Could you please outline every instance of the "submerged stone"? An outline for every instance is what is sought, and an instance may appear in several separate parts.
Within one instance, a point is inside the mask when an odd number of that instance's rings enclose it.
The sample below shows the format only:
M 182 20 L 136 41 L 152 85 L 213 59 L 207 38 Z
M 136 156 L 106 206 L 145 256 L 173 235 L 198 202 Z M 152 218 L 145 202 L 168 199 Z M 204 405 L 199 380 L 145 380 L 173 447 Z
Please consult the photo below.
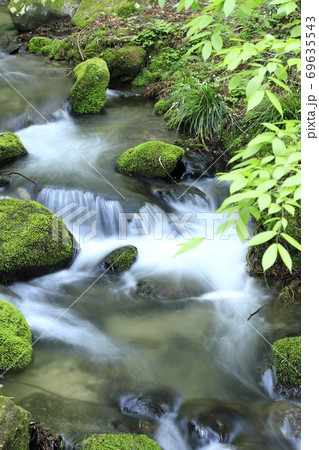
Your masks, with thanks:
M 0 370 L 6 370 L 20 368 L 24 368 L 31 360 L 32 350 L 31 343 L 31 334 L 30 329 L 22 313 L 12 304 L 4 300 L 0 299 Z
M 18 158 L 27 154 L 27 151 L 23 145 L 19 137 L 11 132 L 0 134 L 0 167 L 2 167 Z
M 62 220 L 55 216 L 53 212 L 36 202 L 13 199 L 1 199 L 0 204 L 0 283 L 6 284 L 19 280 L 25 280 L 44 275 L 65 268 L 71 264 L 76 252 L 74 240 Z
M 171 177 L 177 169 L 185 152 L 182 148 L 173 145 L 158 141 L 148 141 L 124 152 L 117 160 L 117 166 L 120 172 L 129 175 L 144 177 L 165 178 L 165 179 Z
M 301 384 L 301 337 L 291 337 L 278 340 L 272 345 L 272 350 L 274 361 L 274 367 L 279 382 L 285 386 L 298 388 Z
M 177 403 L 177 399 L 175 394 L 167 390 L 161 389 L 151 391 L 142 393 L 138 395 L 130 394 L 121 398 L 120 403 L 120 408 L 122 413 L 131 416 L 149 420 L 150 419 L 157 419 L 173 412 Z
M 11 0 L 8 7 L 14 26 L 20 31 L 27 31 L 32 29 L 64 18 L 68 16 L 73 16 L 79 3 L 79 0 Z
M 21 407 L 16 405 L 11 399 L 1 396 L 0 397 L 0 448 L 4 450 L 28 450 L 30 438 L 29 432 L 29 428 L 31 417 L 30 413 Z
M 106 270 L 109 272 L 115 272 L 117 273 L 125 271 L 129 269 L 137 259 L 137 248 L 133 246 L 129 245 L 130 246 L 124 246 L 117 249 L 108 254 L 100 267 L 102 270 Z
M 100 435 L 95 435 L 84 441 L 83 446 L 83 450 L 130 450 L 136 449 L 143 450 L 160 450 L 159 445 L 154 441 L 145 435 L 121 434 L 102 434 Z
M 81 114 L 96 113 L 100 112 L 105 104 L 107 96 L 106 91 L 110 77 L 108 67 L 104 60 L 97 58 L 92 58 L 81 63 L 74 68 L 73 75 L 76 80 L 70 92 L 70 100 L 73 112 Z

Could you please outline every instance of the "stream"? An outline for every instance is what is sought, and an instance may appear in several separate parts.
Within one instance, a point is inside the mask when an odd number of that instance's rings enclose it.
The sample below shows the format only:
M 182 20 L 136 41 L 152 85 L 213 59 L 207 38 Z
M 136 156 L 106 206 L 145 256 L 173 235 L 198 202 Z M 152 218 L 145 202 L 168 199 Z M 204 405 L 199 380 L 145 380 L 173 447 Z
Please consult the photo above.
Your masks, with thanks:
M 79 117 L 70 114 L 66 100 L 72 81 L 66 74 L 66 66 L 26 54 L 10 56 L 0 52 L 0 72 L 49 122 L 42 118 L 4 81 L 0 79 L 0 132 L 15 131 L 30 154 L 2 170 L 3 173 L 19 172 L 36 182 L 37 186 L 18 176 L 13 176 L 11 185 L 0 196 L 36 200 L 63 218 L 81 246 L 78 256 L 69 269 L 0 289 L 0 297 L 16 305 L 26 317 L 35 341 L 32 363 L 23 371 L 7 374 L 1 382 L 4 386 L 3 393 L 31 412 L 34 420 L 40 421 L 52 431 L 63 434 L 69 449 L 84 435 L 116 431 L 134 432 L 145 431 L 165 450 L 215 449 L 300 449 L 300 438 L 294 436 L 290 420 L 279 420 L 281 409 L 290 411 L 300 406 L 300 398 L 288 399 L 274 391 L 272 374 L 269 369 L 270 343 L 284 335 L 298 333 L 299 317 L 292 311 L 268 307 L 247 322 L 246 318 L 270 298 L 272 292 L 246 274 L 247 245 L 242 243 L 232 229 L 220 236 L 214 232 L 223 220 L 214 218 L 214 229 L 209 221 L 227 194 L 227 185 L 218 184 L 217 178 L 204 177 L 193 186 L 196 162 L 186 159 L 190 174 L 177 185 L 153 180 L 140 180 L 119 174 L 115 168 L 116 158 L 127 149 L 149 140 L 158 140 L 173 143 L 177 136 L 153 112 L 153 103 L 134 92 L 109 89 L 106 108 L 101 114 Z M 129 271 L 119 275 L 98 273 L 97 268 L 105 254 L 122 245 L 135 245 L 138 250 L 138 260 Z M 162 396 L 166 399 L 163 415 L 150 418 L 147 413 L 137 414 L 138 398 Z M 209 237 L 193 251 L 174 258 L 176 252 L 189 237 Z M 217 425 L 215 431 L 192 418 L 201 412 L 203 417 L 214 414 Z M 187 220 L 183 226 L 177 226 L 183 219 Z

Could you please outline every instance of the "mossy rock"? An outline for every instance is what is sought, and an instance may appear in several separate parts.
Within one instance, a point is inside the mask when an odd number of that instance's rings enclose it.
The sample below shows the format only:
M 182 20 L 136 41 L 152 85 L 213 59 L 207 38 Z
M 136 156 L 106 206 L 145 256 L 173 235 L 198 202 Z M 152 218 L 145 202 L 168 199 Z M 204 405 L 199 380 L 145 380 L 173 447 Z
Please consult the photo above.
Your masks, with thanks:
M 53 212 L 36 202 L 13 199 L 1 199 L 0 204 L 0 283 L 6 284 L 20 280 L 26 280 L 66 268 L 73 262 L 76 251 L 73 239 L 62 220 L 55 216 Z
M 11 399 L 1 396 L 0 397 L 0 448 L 4 450 L 28 450 L 30 438 L 29 432 L 29 428 L 31 417 L 30 413 L 14 403 Z
M 130 246 L 124 246 L 117 249 L 108 254 L 100 267 L 103 271 L 107 270 L 109 272 L 114 272 L 119 273 L 128 270 L 137 259 L 137 248 L 133 246 L 129 245 Z
M 119 434 L 102 434 L 100 435 L 95 435 L 84 441 L 83 446 L 83 450 L 138 450 L 160 450 L 160 446 L 154 441 L 145 435 Z
M 115 14 L 120 17 L 123 18 L 128 18 L 134 15 L 138 15 L 141 10 L 141 5 L 133 0 L 130 0 L 125 2 L 115 10 Z
M 0 167 L 2 167 L 18 158 L 27 154 L 27 151 L 23 145 L 20 139 L 17 135 L 7 132 L 9 133 L 0 134 Z
M 46 37 L 43 37 L 37 36 L 32 38 L 31 38 L 30 42 L 29 40 L 28 48 L 31 53 L 40 54 L 42 53 L 42 48 L 46 46 L 51 46 L 51 44 L 52 40 Z
M 115 2 L 112 0 L 82 0 L 79 7 L 76 12 L 71 22 L 75 26 L 83 28 L 90 24 L 97 18 L 106 14 L 114 13 L 122 17 L 129 17 L 135 11 L 137 12 L 141 10 L 141 6 L 137 8 L 134 1 L 122 0 L 118 0 Z M 142 4 L 147 3 L 142 0 L 138 3 Z
M 8 7 L 11 18 L 15 27 L 20 31 L 27 31 L 40 26 L 59 20 L 68 16 L 72 17 L 75 12 L 79 2 L 79 0 L 11 0 Z
M 169 101 L 163 98 L 162 98 L 155 103 L 154 108 L 154 112 L 159 115 L 163 115 L 167 112 L 171 105 Z
M 4 300 L 0 299 L 0 370 L 6 370 L 19 368 L 23 368 L 31 361 L 32 349 L 31 334 L 30 329 L 23 315 L 15 306 Z
M 301 370 L 301 337 L 291 337 L 287 338 L 284 338 L 277 341 L 272 345 L 272 351 L 274 359 L 274 366 L 276 374 L 280 383 L 287 387 L 300 387 L 301 383 L 301 378 L 300 374 Z
M 106 62 L 109 68 L 112 82 L 128 82 L 132 80 L 137 74 L 141 72 L 145 65 L 146 61 L 146 53 L 144 49 L 140 47 L 133 45 L 129 45 L 119 48 L 110 48 L 104 51 L 101 56 Z
M 117 160 L 117 165 L 120 172 L 130 175 L 143 177 L 168 178 L 174 174 L 178 167 L 185 152 L 182 148 L 177 146 L 158 141 L 148 141 L 124 152 Z
M 77 65 L 73 71 L 73 75 L 76 80 L 70 92 L 70 99 L 73 112 L 81 114 L 96 113 L 100 112 L 105 104 L 107 96 L 106 90 L 109 83 L 110 77 L 109 71 L 106 62 L 99 58 L 92 58 Z

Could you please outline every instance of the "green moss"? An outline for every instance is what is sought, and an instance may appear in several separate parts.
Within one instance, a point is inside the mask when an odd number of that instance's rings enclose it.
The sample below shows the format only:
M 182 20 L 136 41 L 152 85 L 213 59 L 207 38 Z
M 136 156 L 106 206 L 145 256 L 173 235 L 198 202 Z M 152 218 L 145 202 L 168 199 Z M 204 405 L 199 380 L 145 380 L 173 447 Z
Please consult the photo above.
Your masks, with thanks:
M 19 406 L 15 405 L 12 400 L 3 396 L 0 396 L 0 448 L 4 450 L 28 450 L 29 448 L 30 437 L 29 432 L 29 427 L 31 419 L 31 414 Z
M 21 279 L 27 279 L 57 270 L 65 267 L 72 262 L 74 254 L 72 239 L 65 225 L 62 220 L 57 218 L 53 213 L 43 206 L 36 202 L 30 201 L 11 199 L 2 199 L 0 202 L 0 283 L 6 284 Z
M 106 89 L 109 83 L 110 76 L 107 64 L 101 58 L 93 58 L 79 64 L 73 71 L 73 75 L 76 80 L 70 92 L 70 99 L 73 111 L 80 114 L 97 113 L 103 108 L 107 98 Z
M 36 36 L 38 37 L 33 37 L 29 42 L 28 47 L 30 52 L 33 53 L 39 54 L 43 52 L 42 51 L 43 47 L 47 46 L 51 46 L 52 40 L 48 38 L 44 37 L 42 37 Z
M 290 338 L 284 338 L 277 341 L 273 344 L 272 349 L 274 360 L 274 366 L 279 382 L 286 386 L 300 387 L 301 381 L 301 337 L 294 337 Z
M 134 148 L 126 150 L 117 160 L 118 167 L 121 172 L 132 175 L 144 177 L 152 177 L 167 178 L 168 174 L 172 174 L 181 160 L 185 152 L 182 148 L 169 144 L 158 141 L 151 141 L 141 144 Z
M 139 450 L 160 450 L 159 445 L 154 441 L 149 438 L 145 435 L 119 434 L 104 434 L 100 435 L 95 435 L 84 441 L 83 446 L 83 450 Z
M 144 69 L 141 73 L 137 75 L 132 84 L 136 86 L 148 86 L 152 84 L 161 80 L 161 76 L 160 73 L 153 73 L 149 70 L 148 69 Z
M 146 58 L 146 54 L 145 50 L 140 47 L 130 45 L 119 48 L 114 48 L 108 49 L 103 52 L 103 58 L 106 62 L 109 68 L 112 81 L 122 82 L 126 82 L 131 80 L 142 70 L 145 65 Z
M 158 114 L 159 115 L 163 115 L 167 112 L 170 107 L 170 102 L 166 99 L 162 98 L 155 103 L 154 108 L 154 112 Z
M 141 11 L 141 7 L 139 5 L 138 9 L 135 5 L 137 4 L 135 2 L 131 0 L 124 3 L 118 8 L 115 11 L 116 15 L 122 18 L 127 18 L 133 16 L 131 15 L 136 15 Z
M 105 259 L 103 263 L 105 270 L 110 270 L 116 272 L 120 272 L 128 270 L 136 260 L 137 256 L 137 251 L 136 247 L 132 246 L 125 246 L 116 250 L 115 250 L 108 255 Z
M 31 334 L 30 329 L 22 313 L 13 305 L 6 301 L 0 299 L 0 370 L 4 370 L 20 368 L 24 368 L 31 360 L 32 351 L 31 342 Z
M 12 133 L 5 133 L 0 135 L 0 167 L 2 167 L 19 157 L 28 154 L 20 139 L 18 136 Z

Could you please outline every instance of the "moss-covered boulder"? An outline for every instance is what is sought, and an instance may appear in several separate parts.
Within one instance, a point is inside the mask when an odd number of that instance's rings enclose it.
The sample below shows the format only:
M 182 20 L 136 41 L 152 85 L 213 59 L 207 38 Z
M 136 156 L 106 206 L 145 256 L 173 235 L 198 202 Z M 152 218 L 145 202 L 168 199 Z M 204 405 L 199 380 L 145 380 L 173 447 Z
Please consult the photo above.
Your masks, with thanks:
M 100 435 L 95 435 L 84 441 L 83 446 L 83 450 L 139 450 L 160 450 L 160 446 L 154 441 L 145 435 L 119 434 L 102 434 Z
M 30 413 L 14 403 L 11 399 L 1 396 L 0 397 L 0 448 L 4 450 L 28 450 L 30 441 L 29 428 L 31 417 Z
M 147 2 L 143 0 L 137 3 L 137 2 L 125 0 L 82 0 L 80 5 L 75 14 L 72 20 L 72 25 L 79 27 L 85 27 L 99 17 L 99 16 L 111 13 L 114 13 L 121 17 L 128 17 L 133 14 L 137 14 L 141 9 L 142 4 Z
M 140 47 L 132 45 L 128 45 L 120 48 L 110 48 L 104 51 L 101 56 L 106 62 L 109 68 L 110 72 L 111 81 L 120 83 L 127 82 L 131 81 L 137 74 L 141 72 L 145 65 L 146 61 L 146 53 L 144 49 Z
M 158 141 L 148 141 L 124 152 L 117 160 L 117 166 L 120 172 L 129 175 L 144 177 L 168 178 L 174 174 L 178 167 L 185 152 L 182 148 L 177 146 Z
M 23 156 L 27 154 L 27 152 L 20 139 L 18 136 L 12 133 L 4 133 L 0 135 L 0 168 L 13 161 L 19 157 Z
M 101 59 L 96 57 L 83 62 L 76 66 L 73 71 L 73 75 L 76 80 L 70 92 L 70 99 L 73 112 L 81 114 L 96 113 L 100 112 L 105 104 L 107 96 L 106 90 L 110 79 L 109 71 L 106 63 Z
M 63 59 L 63 41 L 58 39 L 51 39 L 44 37 L 37 36 L 32 38 L 29 42 L 28 47 L 31 53 L 47 55 L 51 59 Z
M 75 245 L 72 237 L 62 220 L 55 216 L 53 212 L 36 202 L 13 199 L 1 199 L 0 204 L 0 283 L 6 284 L 19 280 L 26 280 L 62 269 L 70 265 L 76 253 Z
M 137 248 L 133 246 L 129 245 L 130 246 L 124 246 L 117 249 L 108 254 L 99 268 L 104 271 L 119 273 L 128 270 L 137 259 Z
M 27 31 L 45 24 L 53 22 L 69 16 L 73 16 L 79 3 L 79 0 L 11 0 L 8 7 L 14 26 L 20 31 Z
M 285 386 L 298 388 L 301 384 L 301 337 L 292 337 L 290 338 L 284 338 L 277 341 L 273 344 L 272 349 L 275 371 L 279 382 Z
M 30 329 L 23 315 L 15 306 L 4 300 L 0 299 L 0 370 L 6 370 L 10 369 L 23 368 L 30 362 L 32 353 L 31 340 L 31 334 Z

